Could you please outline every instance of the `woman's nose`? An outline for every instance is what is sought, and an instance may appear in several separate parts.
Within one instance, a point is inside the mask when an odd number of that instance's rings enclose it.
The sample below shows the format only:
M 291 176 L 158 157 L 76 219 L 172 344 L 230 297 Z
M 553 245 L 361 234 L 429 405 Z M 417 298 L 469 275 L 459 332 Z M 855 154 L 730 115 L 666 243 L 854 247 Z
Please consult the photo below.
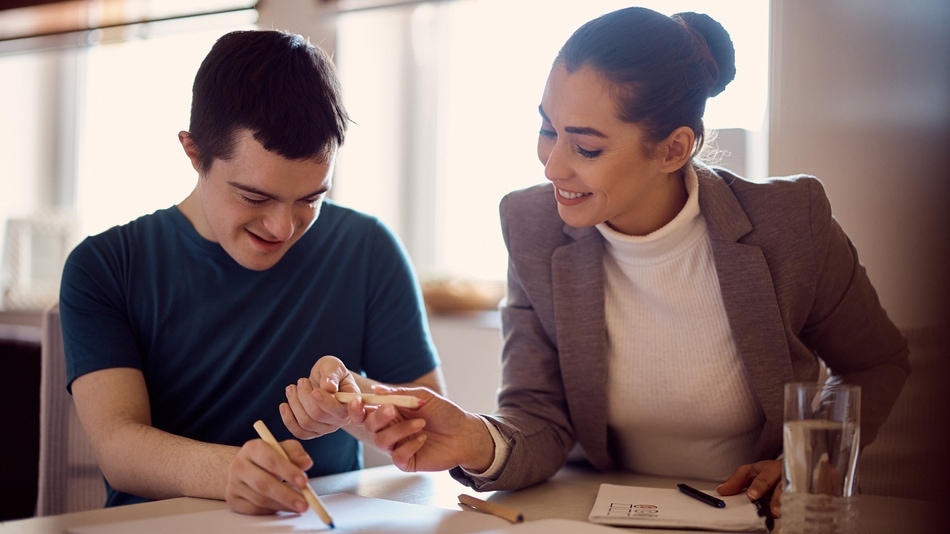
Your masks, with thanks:
M 566 163 L 566 159 L 563 154 L 564 150 L 560 143 L 554 143 L 546 154 L 539 154 L 544 165 L 544 175 L 550 181 L 554 182 L 559 180 L 563 180 L 570 177 L 571 171 L 569 167 Z

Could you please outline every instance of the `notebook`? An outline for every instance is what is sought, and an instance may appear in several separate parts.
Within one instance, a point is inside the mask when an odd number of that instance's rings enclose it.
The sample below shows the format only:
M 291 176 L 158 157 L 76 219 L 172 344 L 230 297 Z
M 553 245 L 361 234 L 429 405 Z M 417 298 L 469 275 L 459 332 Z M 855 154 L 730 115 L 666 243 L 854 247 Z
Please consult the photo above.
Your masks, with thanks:
M 658 488 L 601 484 L 594 504 L 588 518 L 592 523 L 631 527 L 697 529 L 730 532 L 768 532 L 765 518 L 759 517 L 756 508 L 744 494 L 732 496 L 716 496 L 727 503 L 724 508 L 714 507 L 686 495 L 674 488 Z

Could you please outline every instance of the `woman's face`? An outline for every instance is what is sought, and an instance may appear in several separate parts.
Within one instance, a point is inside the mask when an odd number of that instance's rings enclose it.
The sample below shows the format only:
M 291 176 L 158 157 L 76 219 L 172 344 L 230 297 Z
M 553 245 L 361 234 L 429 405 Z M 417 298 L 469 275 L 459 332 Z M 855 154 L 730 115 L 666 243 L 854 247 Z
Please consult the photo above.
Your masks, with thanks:
M 670 172 L 661 150 L 647 150 L 642 129 L 634 124 L 623 122 L 618 118 L 616 104 L 611 94 L 611 85 L 596 71 L 583 66 L 570 74 L 561 61 L 554 65 L 548 79 L 539 109 L 542 121 L 538 144 L 538 156 L 545 168 L 545 177 L 553 183 L 560 217 L 568 224 L 575 227 L 589 227 L 606 221 L 615 230 L 630 235 L 645 235 L 665 225 L 682 207 L 685 191 L 680 172 Z

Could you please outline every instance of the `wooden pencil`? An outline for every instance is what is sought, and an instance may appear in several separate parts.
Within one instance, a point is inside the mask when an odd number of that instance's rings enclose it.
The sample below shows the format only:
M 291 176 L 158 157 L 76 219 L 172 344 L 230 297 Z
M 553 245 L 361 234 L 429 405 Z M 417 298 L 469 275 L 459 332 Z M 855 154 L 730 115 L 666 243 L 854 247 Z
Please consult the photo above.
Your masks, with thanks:
M 324 523 L 332 529 L 336 528 L 331 517 L 316 493 L 308 483 L 302 490 L 302 494 L 309 504 Z M 269 430 L 263 421 L 258 420 L 253 425 L 261 439 L 271 446 L 285 458 L 289 460 L 288 456 Z
M 458 498 L 461 504 L 472 508 L 478 511 L 491 514 L 506 520 L 512 523 L 519 523 L 524 521 L 524 517 L 522 513 L 509 507 L 500 504 L 487 501 L 465 494 L 460 494 Z
M 407 395 L 387 395 L 363 393 L 339 392 L 334 395 L 337 400 L 342 403 L 347 403 L 358 397 L 362 398 L 365 404 L 376 405 L 392 405 L 409 408 L 418 408 L 424 404 L 423 400 L 413 396 Z

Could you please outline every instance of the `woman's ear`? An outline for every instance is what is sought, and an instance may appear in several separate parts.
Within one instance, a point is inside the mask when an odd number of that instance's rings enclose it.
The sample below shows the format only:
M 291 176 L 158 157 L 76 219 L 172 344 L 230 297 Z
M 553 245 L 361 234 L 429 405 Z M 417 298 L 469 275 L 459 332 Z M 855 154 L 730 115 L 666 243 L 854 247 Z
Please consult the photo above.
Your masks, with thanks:
M 664 148 L 663 167 L 664 172 L 675 172 L 685 165 L 692 158 L 695 141 L 695 135 L 692 129 L 686 126 L 681 126 L 675 130 L 661 143 Z
M 178 135 L 179 140 L 188 158 L 189 158 L 194 169 L 200 174 L 202 173 L 198 148 L 193 138 L 189 132 L 185 131 L 180 131 Z

